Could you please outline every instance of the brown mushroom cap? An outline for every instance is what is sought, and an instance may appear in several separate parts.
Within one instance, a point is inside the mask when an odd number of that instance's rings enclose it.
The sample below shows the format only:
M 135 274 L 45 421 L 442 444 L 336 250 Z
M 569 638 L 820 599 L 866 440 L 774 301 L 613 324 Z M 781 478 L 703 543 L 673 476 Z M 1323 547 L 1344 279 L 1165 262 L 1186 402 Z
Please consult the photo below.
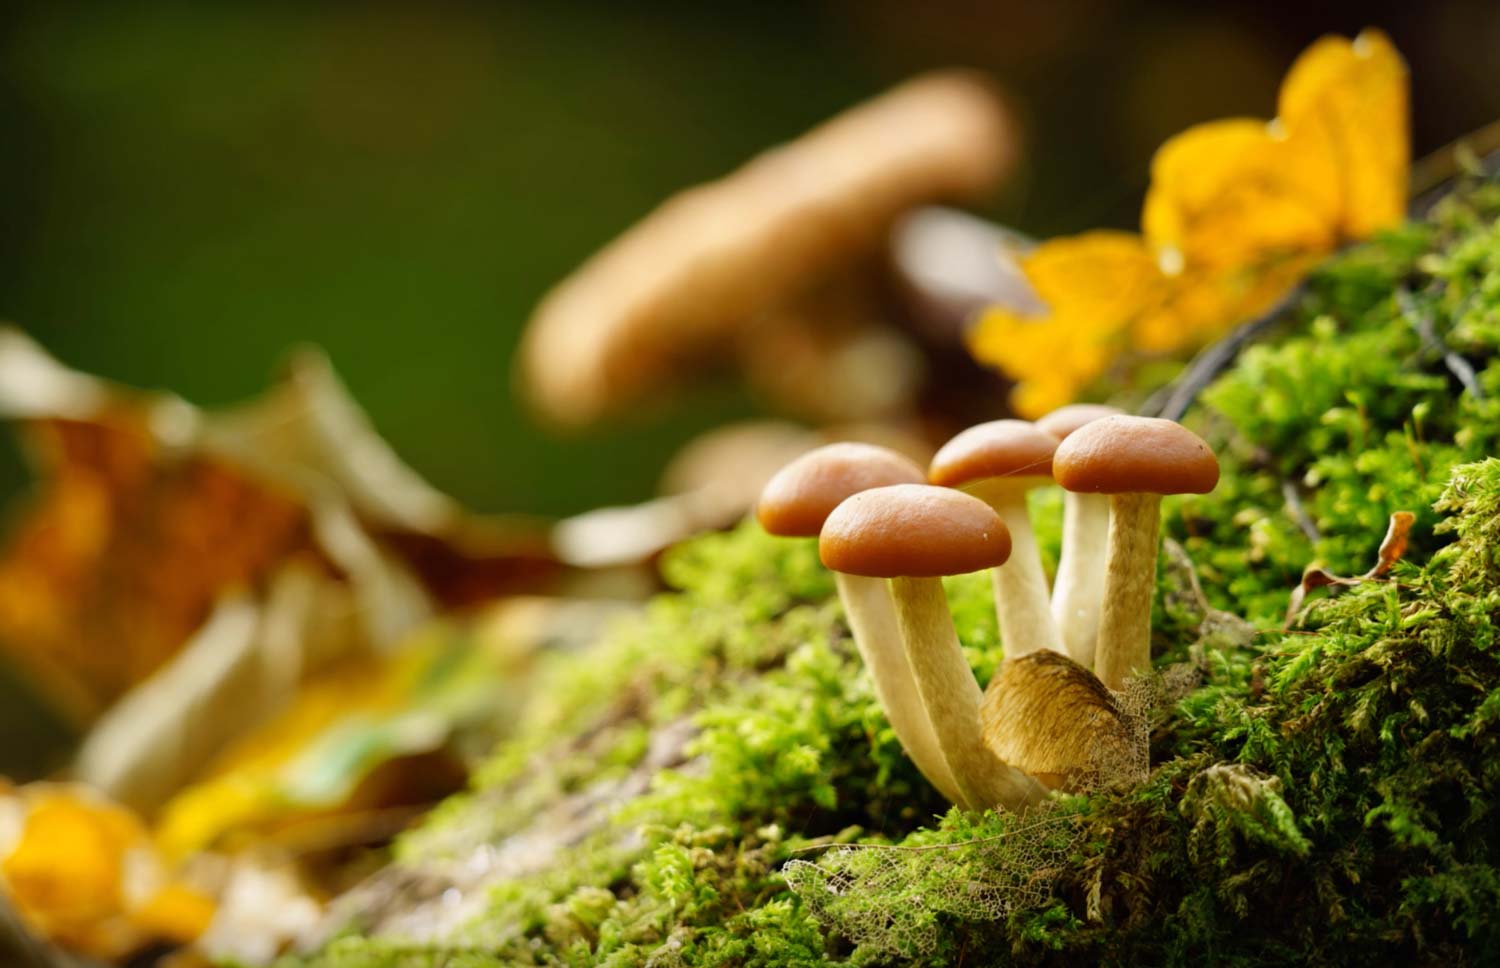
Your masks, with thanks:
M 914 207 L 936 201 L 976 199 L 992 190 L 1009 165 L 1014 148 L 1004 111 L 989 84 L 974 74 L 951 71 L 921 76 L 822 125 L 792 143 L 766 152 L 725 178 L 679 193 L 598 253 L 543 298 L 527 327 L 517 359 L 529 395 L 543 414 L 563 424 L 585 424 L 626 403 L 640 400 L 704 354 L 727 352 L 735 334 L 767 312 L 794 301 L 840 270 L 879 256 L 895 218 Z
M 924 476 L 919 466 L 904 456 L 881 446 L 852 442 L 841 442 L 827 445 L 808 452 L 785 466 L 766 483 L 756 509 L 758 519 L 768 533 L 781 536 L 818 536 L 830 513 L 851 495 L 873 488 L 896 484 L 923 482 Z
M 1115 414 L 1088 423 L 1059 444 L 1052 462 L 1057 482 L 1069 491 L 1092 493 L 1208 493 L 1216 486 L 1219 476 L 1219 463 L 1209 446 L 1193 432 L 1172 420 Z
M 928 477 L 931 483 L 947 487 L 958 487 L 989 478 L 1038 478 L 1050 480 L 1053 474 L 1052 463 L 1058 440 L 1027 421 L 1006 419 L 983 423 L 964 430 L 941 447 L 930 464 Z
M 1010 557 L 1010 534 L 997 515 L 985 502 L 957 490 L 920 484 L 901 484 L 861 491 L 843 502 L 828 516 L 821 533 L 819 547 L 822 563 L 832 570 L 869 577 L 942 577 L 997 567 Z
M 1103 404 L 1081 403 L 1065 405 L 1034 421 L 1037 428 L 1061 441 L 1085 425 L 1104 417 L 1123 414 L 1123 410 Z

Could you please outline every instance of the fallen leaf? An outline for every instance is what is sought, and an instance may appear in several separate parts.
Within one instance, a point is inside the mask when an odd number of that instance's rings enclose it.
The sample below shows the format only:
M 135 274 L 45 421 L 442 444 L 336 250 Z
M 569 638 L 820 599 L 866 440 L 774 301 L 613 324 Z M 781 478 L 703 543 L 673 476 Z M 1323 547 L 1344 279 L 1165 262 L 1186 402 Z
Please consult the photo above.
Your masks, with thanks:
M 1391 515 L 1387 532 L 1378 551 L 1377 563 L 1363 575 L 1364 579 L 1372 579 L 1384 576 L 1402 559 L 1408 547 L 1410 530 L 1415 521 L 1415 516 L 1412 512 L 1398 511 Z
M 1384 33 L 1367 29 L 1353 41 L 1325 36 L 1297 58 L 1283 83 L 1276 120 L 1231 119 L 1199 124 L 1168 140 L 1155 154 L 1141 219 L 1142 235 L 1100 231 L 1042 243 L 1022 263 L 1023 272 L 1049 313 L 1031 317 L 999 306 L 987 312 L 970 332 L 969 349 L 977 360 L 1002 370 L 1017 383 L 1010 402 L 1016 413 L 1030 418 L 1073 400 L 1128 350 L 1154 355 L 1204 345 L 1235 325 L 1269 310 L 1336 246 L 1398 223 L 1404 214 L 1409 169 L 1408 84 L 1405 66 Z
M 504 731 L 506 718 L 522 705 L 527 668 L 535 652 L 568 623 L 583 620 L 590 636 L 616 609 L 578 611 L 585 606 L 522 599 L 498 604 L 472 620 L 440 620 L 424 627 L 386 655 L 350 654 L 307 680 L 293 701 L 279 714 L 229 745 L 193 784 L 179 791 L 162 810 L 155 837 L 166 856 L 179 859 L 204 850 L 237 850 L 252 844 L 277 843 L 310 850 L 319 844 L 309 831 L 342 836 L 336 824 L 321 824 L 323 818 L 349 818 L 399 805 L 433 802 L 464 783 L 465 769 L 457 762 L 458 738 L 480 727 L 489 740 Z
M 254 401 L 222 411 L 205 411 L 169 394 L 141 392 L 67 369 L 16 330 L 0 327 L 0 415 L 19 419 L 40 479 L 37 493 L 19 515 L 0 558 L 0 647 L 38 691 L 80 728 L 93 727 L 78 760 L 79 775 L 148 816 L 234 736 L 283 707 L 303 678 L 345 653 L 386 651 L 445 605 L 485 600 L 500 594 L 552 590 L 568 573 L 552 553 L 546 524 L 526 518 L 476 516 L 426 483 L 383 442 L 319 353 L 299 351 L 273 389 Z
M 1415 514 L 1407 511 L 1397 511 L 1390 515 L 1387 531 L 1378 550 L 1376 563 L 1362 575 L 1354 577 L 1341 577 L 1316 564 L 1310 564 L 1304 571 L 1301 581 L 1291 594 L 1283 627 L 1289 630 L 1302 609 L 1307 595 L 1318 588 L 1352 586 L 1384 577 L 1403 557 L 1408 547 L 1410 530 L 1415 520 Z
M 968 332 L 968 348 L 975 359 L 1002 369 L 1016 380 L 1011 406 L 1019 414 L 1035 417 L 1074 399 L 1078 391 L 1101 375 L 1117 355 L 1135 321 L 1160 304 L 1165 295 L 1165 281 L 1139 236 L 1116 231 L 1096 231 L 1044 242 L 1022 260 L 1023 269 L 1040 302 L 1049 308 L 1046 316 L 1031 317 L 999 305 L 988 310 Z
M 155 942 L 185 943 L 201 935 L 214 915 L 214 900 L 199 889 L 171 877 L 152 848 L 145 826 L 133 813 L 81 785 L 38 783 L 0 793 L 0 882 L 23 922 L 36 936 L 74 952 L 114 960 Z
M 1254 119 L 1235 119 L 1198 125 L 1166 142 L 1153 157 L 1151 186 L 1143 207 L 1142 230 L 1152 249 L 1199 271 L 1249 266 L 1265 260 L 1267 253 L 1322 252 L 1337 242 L 1339 187 L 1306 157 L 1308 146 L 1276 125 Z
M 1335 36 L 1322 37 L 1298 58 L 1282 84 L 1277 115 L 1293 136 L 1311 143 L 1302 160 L 1304 164 L 1317 163 L 1322 169 L 1320 177 L 1338 184 L 1338 229 L 1343 238 L 1358 239 L 1400 222 L 1405 216 L 1410 170 L 1409 81 L 1407 67 L 1386 33 L 1369 27 L 1350 42 Z

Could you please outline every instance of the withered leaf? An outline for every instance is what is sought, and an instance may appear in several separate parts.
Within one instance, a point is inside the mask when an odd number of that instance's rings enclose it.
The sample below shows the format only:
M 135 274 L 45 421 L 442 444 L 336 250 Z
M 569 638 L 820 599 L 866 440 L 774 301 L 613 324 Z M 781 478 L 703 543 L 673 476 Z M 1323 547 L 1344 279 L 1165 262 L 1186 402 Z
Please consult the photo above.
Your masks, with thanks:
M 341 654 L 386 650 L 447 603 L 548 588 L 562 575 L 541 521 L 476 516 L 425 482 L 382 440 L 319 353 L 296 353 L 277 384 L 256 400 L 222 411 L 202 410 L 172 395 L 132 390 L 64 367 L 17 330 L 0 326 L 0 416 L 18 420 L 38 472 L 38 491 L 17 516 L 0 555 L 0 650 L 75 726 L 92 729 L 78 762 L 80 774 L 130 807 L 149 815 L 235 734 L 281 709 L 303 679 Z M 226 609 L 243 613 L 242 634 L 228 634 L 209 620 Z
M 1307 566 L 1299 584 L 1291 593 L 1283 628 L 1289 630 L 1303 608 L 1307 594 L 1319 588 L 1334 586 L 1351 586 L 1384 577 L 1403 557 L 1408 547 L 1410 530 L 1415 520 L 1415 514 L 1406 510 L 1391 513 L 1387 530 L 1378 551 L 1376 563 L 1362 575 L 1351 577 L 1339 576 L 1314 563 Z

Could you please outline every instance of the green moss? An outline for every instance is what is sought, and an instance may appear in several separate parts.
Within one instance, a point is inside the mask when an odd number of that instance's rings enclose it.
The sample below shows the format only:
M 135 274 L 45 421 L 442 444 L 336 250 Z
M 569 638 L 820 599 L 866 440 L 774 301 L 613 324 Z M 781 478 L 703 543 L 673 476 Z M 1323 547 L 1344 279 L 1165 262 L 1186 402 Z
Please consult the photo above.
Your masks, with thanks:
M 1277 338 L 1253 348 L 1205 394 L 1189 418 L 1223 454 L 1224 480 L 1212 495 L 1168 501 L 1166 527 L 1178 548 L 1162 559 L 1155 630 L 1159 664 L 1186 663 L 1200 679 L 1152 716 L 1152 774 L 1140 784 L 1062 800 L 1040 815 L 967 817 L 949 811 L 906 760 L 874 700 L 811 542 L 773 541 L 752 526 L 693 542 L 670 555 L 664 571 L 675 588 L 584 656 L 557 656 L 542 675 L 518 738 L 495 753 L 470 792 L 447 803 L 399 845 L 402 869 L 432 874 L 483 849 L 543 835 L 561 805 L 595 802 L 594 818 L 554 844 L 546 863 L 463 888 L 480 902 L 434 946 L 402 942 L 373 913 L 305 963 L 337 965 L 779 965 L 1048 962 L 1084 964 L 1490 962 L 1500 959 L 1500 817 L 1500 541 L 1500 401 L 1500 189 L 1477 184 L 1450 199 L 1432 217 L 1349 253 L 1320 272 Z M 1280 631 L 1288 594 L 1309 561 L 1349 575 L 1368 568 L 1393 510 L 1416 512 L 1411 549 L 1387 580 L 1315 595 L 1291 631 Z M 986 579 L 970 575 L 948 583 L 956 623 L 982 682 L 1002 657 Z M 1047 554 L 1056 547 L 1056 496 L 1038 502 Z

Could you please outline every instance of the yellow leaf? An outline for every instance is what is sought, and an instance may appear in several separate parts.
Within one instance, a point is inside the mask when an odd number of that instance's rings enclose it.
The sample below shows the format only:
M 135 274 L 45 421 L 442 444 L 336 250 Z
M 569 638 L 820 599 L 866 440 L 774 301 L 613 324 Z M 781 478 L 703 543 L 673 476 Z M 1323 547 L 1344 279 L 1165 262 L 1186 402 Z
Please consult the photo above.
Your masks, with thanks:
M 977 360 L 1000 368 L 1016 382 L 1011 403 L 1017 413 L 1035 417 L 1073 399 L 1081 388 L 1099 377 L 1117 353 L 1119 341 L 1139 317 L 1159 303 L 1165 293 L 1163 277 L 1139 236 L 1123 232 L 1097 231 L 1045 242 L 1028 255 L 1021 265 L 1036 294 L 1052 309 L 1048 317 L 1026 317 L 996 307 L 983 315 L 969 333 L 969 350 Z
M 1128 318 L 1160 298 L 1162 280 L 1154 258 L 1138 235 L 1121 231 L 1097 230 L 1042 243 L 1023 259 L 1022 269 L 1039 298 L 1052 309 L 1052 317 L 1073 316 L 1088 329 L 1113 328 L 1115 318 Z
M 1399 223 L 1404 216 L 1410 168 L 1408 70 L 1398 51 L 1382 31 L 1366 28 L 1352 41 L 1331 35 L 1318 40 L 1299 57 L 1283 82 L 1278 107 L 1280 119 L 1293 138 L 1307 143 L 1306 155 L 1322 167 L 1321 177 L 1334 180 L 1339 188 L 1340 234 L 1349 239 L 1365 238 L 1373 231 Z
M 1214 269 L 1197 266 L 1171 277 L 1163 299 L 1139 318 L 1131 336 L 1133 348 L 1148 353 L 1169 353 L 1183 348 L 1203 345 L 1241 321 L 1260 315 L 1295 286 L 1311 267 L 1324 256 L 1320 251 L 1293 252 L 1266 256 L 1262 262 L 1248 266 L 1230 266 Z
M 199 938 L 212 922 L 216 909 L 214 901 L 205 895 L 180 884 L 172 883 L 157 891 L 146 903 L 131 912 L 131 921 L 150 936 L 180 943 L 187 943 Z
M 1340 194 L 1338 182 L 1308 152 L 1307 144 L 1260 120 L 1234 119 L 1198 125 L 1164 143 L 1153 158 L 1151 186 L 1141 215 L 1144 234 L 1170 274 L 1187 269 L 1253 266 L 1270 256 L 1303 251 L 1327 251 L 1336 244 Z
M 1065 403 L 1105 371 L 1123 348 L 1161 354 L 1203 345 L 1237 324 L 1267 310 L 1340 243 L 1397 222 L 1403 214 L 1408 173 L 1406 67 L 1385 35 L 1372 29 L 1351 42 L 1334 36 L 1318 41 L 1299 58 L 1283 84 L 1278 120 L 1230 119 L 1198 125 L 1167 141 L 1156 153 L 1141 218 L 1144 240 L 1119 232 L 1095 232 L 1042 244 L 1024 265 L 1027 277 L 1052 314 L 1041 324 L 1001 310 L 990 311 L 971 335 L 971 349 L 978 360 L 997 366 L 1017 380 L 1013 404 L 1025 416 Z
M 196 938 L 214 917 L 214 900 L 181 884 L 166 881 L 141 821 L 134 814 L 80 786 L 42 783 L 4 792 L 0 807 L 17 815 L 16 834 L 0 864 L 0 880 L 22 919 L 35 934 L 65 948 L 101 958 L 119 958 L 155 940 L 186 942 Z
M 391 673 L 407 672 L 406 662 L 389 661 L 384 665 L 371 656 L 348 657 L 324 670 L 304 686 L 286 710 L 227 748 L 203 779 L 184 788 L 164 807 L 156 829 L 156 843 L 168 857 L 181 858 L 214 845 L 228 831 L 258 830 L 258 826 L 297 807 L 285 802 L 280 789 L 280 773 L 304 748 L 341 719 L 392 707 L 398 700 L 399 677 Z
M 44 926 L 43 935 L 64 939 L 121 909 L 120 880 L 125 851 L 145 842 L 144 828 L 127 812 L 104 802 L 92 802 L 58 790 L 39 793 L 30 803 L 19 840 L 0 866 L 0 870 L 21 913 L 31 923 Z
M 456 724 L 488 707 L 496 678 L 504 675 L 503 658 L 447 622 L 428 624 L 389 655 L 350 657 L 329 666 L 307 681 L 287 708 L 225 749 L 199 780 L 182 789 L 164 807 L 156 825 L 156 845 L 167 858 L 180 859 L 209 848 L 232 848 L 243 843 L 274 838 L 277 831 L 311 820 L 361 808 L 391 805 L 362 784 L 386 766 L 439 750 Z M 400 795 L 419 796 L 444 791 L 426 789 L 451 779 L 439 774 L 425 786 L 408 778 Z M 377 798 L 374 804 L 359 801 L 365 792 Z

